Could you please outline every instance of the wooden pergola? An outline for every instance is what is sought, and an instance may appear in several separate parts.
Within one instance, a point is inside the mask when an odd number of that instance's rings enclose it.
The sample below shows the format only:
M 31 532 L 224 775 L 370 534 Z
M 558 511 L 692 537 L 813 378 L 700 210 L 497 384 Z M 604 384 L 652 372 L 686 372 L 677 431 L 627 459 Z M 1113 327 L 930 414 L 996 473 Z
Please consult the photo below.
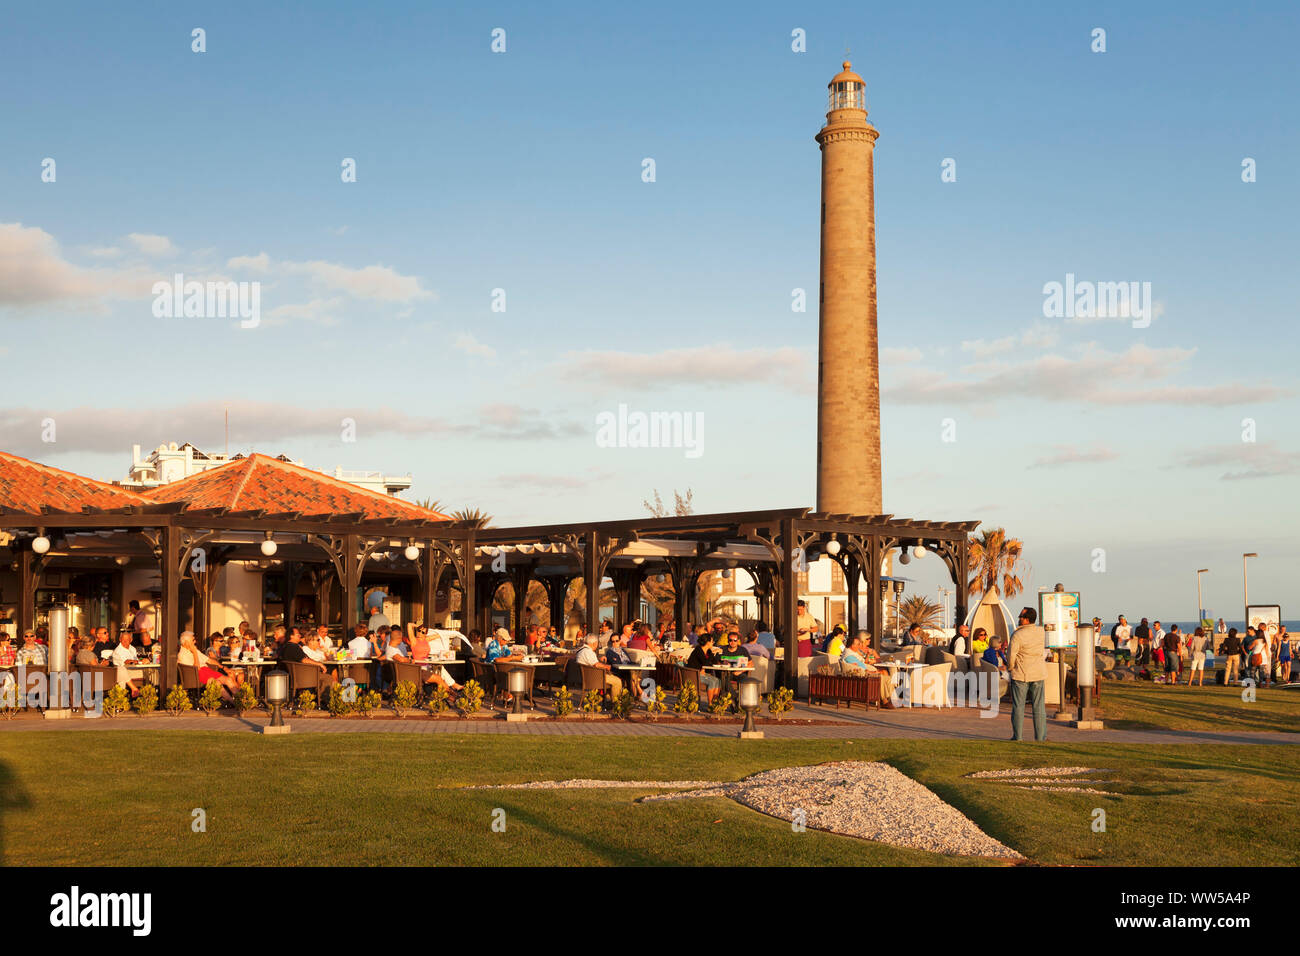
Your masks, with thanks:
M 194 584 L 194 630 L 205 632 L 214 583 L 227 561 L 264 559 L 263 542 L 274 541 L 274 556 L 287 567 L 293 595 L 300 574 L 312 569 L 320 582 L 337 581 L 343 592 L 342 621 L 346 635 L 358 621 L 357 593 L 367 561 L 379 552 L 396 552 L 420 581 L 427 621 L 444 580 L 460 592 L 463 627 L 489 631 L 492 600 L 502 583 L 513 584 L 516 622 L 522 621 L 529 582 L 537 580 L 547 591 L 553 625 L 563 626 L 564 597 L 574 577 L 586 585 L 588 625 L 596 624 L 602 582 L 608 577 L 614 585 L 616 624 L 634 619 L 646 575 L 670 575 L 674 586 L 674 614 L 678 635 L 684 634 L 700 576 L 707 571 L 741 567 L 752 577 L 754 596 L 785 647 L 785 684 L 797 687 L 797 574 L 823 554 L 838 563 L 847 585 L 850 633 L 864 625 L 878 647 L 881 636 L 881 564 L 892 549 L 923 547 L 943 560 L 956 586 L 956 621 L 965 620 L 968 571 L 967 538 L 979 521 L 935 522 L 893 517 L 815 513 L 806 508 L 676 517 L 577 522 L 509 528 L 483 528 L 472 522 L 217 509 L 192 509 L 179 502 L 104 509 L 85 507 L 75 512 L 44 509 L 39 514 L 0 508 L 0 532 L 9 533 L 19 569 L 19 628 L 29 627 L 35 619 L 35 594 L 44 570 L 60 560 L 89 557 L 155 560 L 161 575 L 163 686 L 173 682 L 181 621 L 180 585 L 187 578 Z M 867 622 L 859 622 L 859 577 L 866 582 Z M 52 543 L 46 554 L 37 554 L 30 545 L 40 535 Z M 419 552 L 413 562 L 403 556 L 409 547 Z

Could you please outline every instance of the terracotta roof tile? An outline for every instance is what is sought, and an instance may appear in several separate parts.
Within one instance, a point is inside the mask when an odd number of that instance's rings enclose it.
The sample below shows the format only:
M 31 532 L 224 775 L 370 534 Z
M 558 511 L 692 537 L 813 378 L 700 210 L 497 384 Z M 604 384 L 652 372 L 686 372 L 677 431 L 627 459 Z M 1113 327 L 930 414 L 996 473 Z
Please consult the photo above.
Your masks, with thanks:
M 233 510 L 265 510 L 269 512 L 299 512 L 305 514 L 342 514 L 361 513 L 367 518 L 389 518 L 446 520 L 447 516 L 390 495 L 370 490 L 313 470 L 261 454 L 253 455 L 150 490 L 148 496 L 155 502 L 187 501 L 191 508 L 227 508 Z
M 111 485 L 38 463 L 0 451 L 0 506 L 26 512 L 39 513 L 44 506 L 61 511 L 80 511 L 84 505 L 99 508 L 115 508 L 152 503 L 150 498 Z

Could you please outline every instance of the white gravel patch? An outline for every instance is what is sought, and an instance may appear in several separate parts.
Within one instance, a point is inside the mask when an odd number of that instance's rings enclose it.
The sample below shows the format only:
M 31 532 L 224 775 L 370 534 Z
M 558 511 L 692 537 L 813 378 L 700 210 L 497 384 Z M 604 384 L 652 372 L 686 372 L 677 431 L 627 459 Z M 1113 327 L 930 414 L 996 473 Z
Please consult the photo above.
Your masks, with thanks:
M 501 785 L 478 785 L 465 787 L 459 789 L 476 790 L 482 789 L 495 790 L 554 790 L 577 789 L 683 789 L 722 786 L 716 781 L 681 780 L 667 781 L 630 781 L 583 779 L 570 779 L 561 781 L 535 781 L 522 783 Z
M 1090 788 L 1064 787 L 1032 786 L 1022 786 L 1016 786 L 1016 789 L 1044 791 L 1059 793 L 1074 793 L 1119 796 L 1117 794 L 1107 791 Z
M 989 770 L 976 772 L 966 775 L 968 779 L 992 779 L 1036 777 L 1060 777 L 1103 772 L 1110 772 L 1109 768 L 1103 769 L 1080 767 L 1044 767 L 1042 768 L 1014 768 L 999 770 Z
M 951 855 L 978 856 L 1019 859 L 1023 856 L 984 833 L 971 820 L 924 787 L 886 763 L 847 761 L 804 767 L 793 767 L 761 772 L 738 782 L 709 785 L 701 789 L 646 797 L 643 802 L 717 796 L 725 796 L 754 809 L 780 819 L 794 821 L 800 813 L 807 827 L 897 846 Z

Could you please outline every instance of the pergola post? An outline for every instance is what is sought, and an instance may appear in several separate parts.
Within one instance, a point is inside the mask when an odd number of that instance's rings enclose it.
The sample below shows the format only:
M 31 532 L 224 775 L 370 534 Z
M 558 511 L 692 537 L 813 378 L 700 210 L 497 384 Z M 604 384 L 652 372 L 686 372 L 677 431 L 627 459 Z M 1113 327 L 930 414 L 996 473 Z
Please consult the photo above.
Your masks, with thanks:
M 35 555 L 28 548 L 18 552 L 19 576 L 19 596 L 17 612 L 17 633 L 14 637 L 16 646 L 21 647 L 23 633 L 29 629 L 34 629 L 35 615 L 35 592 L 39 578 L 39 573 L 35 563 Z
M 785 685 L 797 693 L 798 685 L 797 591 L 794 553 L 795 545 L 795 524 L 793 516 L 781 519 L 781 565 L 779 569 L 779 588 L 781 604 L 782 638 L 785 649 Z
M 516 638 L 521 638 L 525 626 L 524 617 L 526 609 L 528 587 L 533 575 L 533 562 L 517 565 L 510 569 L 510 576 L 513 592 L 513 609 L 515 632 Z
M 162 649 L 159 685 L 163 692 L 169 690 L 175 682 L 177 675 L 177 659 L 179 647 L 180 610 L 179 605 L 179 585 L 183 567 L 189 560 L 189 549 L 181 545 L 179 529 L 169 522 L 162 530 L 161 568 L 163 613 L 162 632 Z
M 961 542 L 957 560 L 959 580 L 954 582 L 955 599 L 954 608 L 954 627 L 964 623 L 967 613 L 968 588 L 969 580 L 969 544 L 967 539 L 963 538 Z M 967 651 L 973 655 L 973 647 L 968 647 Z
M 848 634 L 853 637 L 860 630 L 859 621 L 859 587 L 860 567 L 856 554 L 850 552 L 847 558 L 840 566 L 845 579 L 848 607 Z
M 599 532 L 593 529 L 585 532 L 584 537 L 583 559 L 584 579 L 586 590 L 587 616 L 588 633 L 595 634 L 599 626 L 600 616 L 600 585 L 602 576 L 598 558 Z
M 420 571 L 423 597 L 422 616 L 422 623 L 427 627 L 433 627 L 432 620 L 435 613 L 437 591 L 443 564 L 436 549 L 431 545 L 424 548 L 420 557 Z
M 873 649 L 878 652 L 881 648 L 882 632 L 881 611 L 882 607 L 881 580 L 880 568 L 882 559 L 880 537 L 873 533 L 868 536 L 868 560 L 869 564 L 865 578 L 869 595 L 868 614 L 868 630 L 870 631 Z
M 360 537 L 355 534 L 346 534 L 343 540 L 343 559 L 344 579 L 341 583 L 343 594 L 342 620 L 344 637 L 353 634 L 356 626 L 359 622 L 359 614 L 357 606 L 357 591 L 360 583 L 361 567 L 358 555 L 361 553 Z

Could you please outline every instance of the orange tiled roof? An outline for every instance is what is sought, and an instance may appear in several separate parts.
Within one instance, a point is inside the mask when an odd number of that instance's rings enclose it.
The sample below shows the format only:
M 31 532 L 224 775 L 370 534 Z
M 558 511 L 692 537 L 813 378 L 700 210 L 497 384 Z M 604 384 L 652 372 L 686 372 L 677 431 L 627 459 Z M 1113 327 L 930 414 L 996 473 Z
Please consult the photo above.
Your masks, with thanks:
M 39 513 L 43 506 L 62 511 L 80 511 L 82 507 L 111 508 L 152 504 L 151 499 L 115 486 L 34 462 L 12 454 L 0 452 L 0 506 L 26 512 Z
M 187 501 L 191 509 L 224 507 L 233 510 L 265 510 L 269 512 L 299 512 L 303 514 L 342 514 L 361 513 L 367 518 L 388 518 L 446 520 L 447 516 L 390 495 L 373 491 L 307 468 L 261 454 L 253 455 L 150 490 L 147 495 L 155 502 Z

